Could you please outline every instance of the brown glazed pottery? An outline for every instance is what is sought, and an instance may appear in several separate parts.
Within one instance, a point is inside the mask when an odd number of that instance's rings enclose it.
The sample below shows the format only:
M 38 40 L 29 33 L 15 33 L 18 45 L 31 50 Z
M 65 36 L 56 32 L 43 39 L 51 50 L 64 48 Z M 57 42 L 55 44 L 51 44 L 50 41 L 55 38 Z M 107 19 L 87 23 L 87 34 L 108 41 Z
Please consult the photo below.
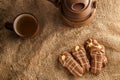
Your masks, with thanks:
M 92 2 L 93 1 L 89 0 L 90 1 L 88 5 L 88 6 L 85 7 L 85 8 L 78 11 L 73 11 L 71 7 L 71 10 L 70 10 L 63 6 L 61 9 L 63 9 L 63 13 L 65 14 L 62 14 L 70 19 L 71 18 L 75 19 L 74 18 L 77 20 L 76 21 L 78 20 L 76 18 L 79 18 L 78 22 L 79 20 L 83 20 L 83 18 L 84 18 L 90 14 L 92 9 L 91 5 L 92 7 Z M 77 2 L 76 4 L 78 4 Z
M 62 17 L 65 23 L 70 26 L 73 27 L 80 27 L 88 24 L 93 20 L 96 10 L 97 9 L 93 9 L 93 10 L 89 17 L 86 19 L 80 22 L 76 22 L 68 20 L 67 18 L 62 15 Z
M 65 7 L 74 12 L 78 12 L 85 9 L 88 5 L 89 4 L 89 0 L 62 0 L 64 4 L 62 4 L 66 6 Z
M 32 38 L 36 36 L 39 32 L 39 26 L 37 18 L 33 15 L 29 13 L 21 13 L 23 14 L 19 14 L 16 18 L 15 16 L 15 19 L 13 23 L 7 22 L 5 24 L 5 28 L 12 31 L 18 35 L 18 36 L 26 38 Z
M 95 14 L 96 10 L 96 0 L 50 0 L 48 1 L 53 1 L 54 4 L 59 4 L 58 8 L 59 7 L 61 11 L 61 12 L 64 22 L 68 24 L 70 26 L 75 27 L 85 25 L 91 22 Z

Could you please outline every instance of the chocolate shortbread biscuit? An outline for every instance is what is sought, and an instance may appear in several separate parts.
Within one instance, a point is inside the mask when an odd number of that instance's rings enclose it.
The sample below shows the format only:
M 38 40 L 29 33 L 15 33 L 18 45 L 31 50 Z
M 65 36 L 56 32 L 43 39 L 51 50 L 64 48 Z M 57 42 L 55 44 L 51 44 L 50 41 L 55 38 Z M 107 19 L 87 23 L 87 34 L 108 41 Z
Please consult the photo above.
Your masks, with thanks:
M 83 75 L 83 69 L 79 64 L 72 56 L 70 53 L 66 52 L 62 53 L 59 57 L 59 60 L 61 64 L 69 70 L 71 74 L 72 74 L 76 77 L 79 77 Z

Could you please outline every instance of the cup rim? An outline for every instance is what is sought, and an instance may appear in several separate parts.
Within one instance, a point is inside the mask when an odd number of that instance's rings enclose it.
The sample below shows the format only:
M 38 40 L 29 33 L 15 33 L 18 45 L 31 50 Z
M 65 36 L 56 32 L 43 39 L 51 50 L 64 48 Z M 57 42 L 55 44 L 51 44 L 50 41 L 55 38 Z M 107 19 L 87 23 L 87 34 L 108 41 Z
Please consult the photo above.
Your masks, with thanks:
M 35 22 L 36 23 L 36 27 L 38 27 L 38 20 L 37 19 L 33 14 L 29 13 L 22 13 L 18 15 L 17 15 L 14 20 L 13 25 L 13 26 L 15 33 L 21 37 L 27 37 L 24 35 L 20 34 L 16 28 L 18 27 L 16 27 L 17 25 L 16 24 L 20 18 L 24 17 L 25 16 L 31 17 Z M 36 30 L 33 35 L 35 34 L 38 28 L 36 28 Z M 32 38 L 32 35 L 31 36 Z

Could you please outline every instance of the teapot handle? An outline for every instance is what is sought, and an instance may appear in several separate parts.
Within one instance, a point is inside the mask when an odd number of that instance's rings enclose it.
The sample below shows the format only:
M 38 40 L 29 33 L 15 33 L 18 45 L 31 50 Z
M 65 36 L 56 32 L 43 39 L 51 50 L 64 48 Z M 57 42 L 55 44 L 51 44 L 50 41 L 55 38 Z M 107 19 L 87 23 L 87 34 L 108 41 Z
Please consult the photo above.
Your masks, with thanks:
M 52 3 L 58 8 L 61 6 L 61 0 L 47 0 L 50 1 Z

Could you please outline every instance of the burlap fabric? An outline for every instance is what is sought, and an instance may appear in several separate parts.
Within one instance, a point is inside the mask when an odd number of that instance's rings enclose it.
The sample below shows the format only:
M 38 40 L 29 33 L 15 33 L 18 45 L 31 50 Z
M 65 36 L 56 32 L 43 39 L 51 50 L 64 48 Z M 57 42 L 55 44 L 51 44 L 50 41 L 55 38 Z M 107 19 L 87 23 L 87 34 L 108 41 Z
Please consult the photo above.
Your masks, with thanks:
M 94 21 L 88 25 L 80 28 L 74 28 L 68 27 L 63 23 L 61 18 L 60 15 L 60 11 L 52 4 L 46 0 L 0 0 L 0 80 L 120 80 L 120 64 L 119 66 L 120 60 L 120 0 L 98 0 L 97 12 Z M 108 64 L 103 70 L 101 74 L 97 76 L 95 76 L 90 73 L 86 73 L 83 77 L 79 78 L 75 78 L 64 68 L 58 62 L 58 55 L 65 50 L 68 50 L 75 46 L 79 44 L 82 44 L 90 37 L 97 39 L 101 44 L 105 45 L 106 49 L 106 54 L 108 58 Z M 13 32 L 9 31 L 4 28 L 4 22 L 9 21 L 13 22 L 14 18 L 19 14 L 24 12 L 33 13 L 37 18 L 39 22 L 40 28 L 40 34 L 33 39 L 22 39 L 15 35 Z

